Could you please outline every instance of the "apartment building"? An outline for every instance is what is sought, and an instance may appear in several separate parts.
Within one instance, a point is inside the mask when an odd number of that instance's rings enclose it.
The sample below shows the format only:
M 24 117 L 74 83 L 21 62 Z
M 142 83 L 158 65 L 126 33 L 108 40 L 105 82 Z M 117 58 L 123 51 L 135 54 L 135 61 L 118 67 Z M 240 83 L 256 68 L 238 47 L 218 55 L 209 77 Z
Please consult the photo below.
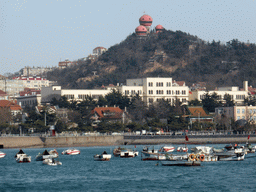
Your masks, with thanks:
M 121 93 L 128 96 L 132 96 L 138 94 L 142 97 L 143 101 L 147 102 L 148 104 L 156 102 L 162 99 L 169 101 L 172 104 L 174 104 L 177 98 L 182 104 L 187 104 L 189 96 L 189 87 L 185 85 L 185 81 L 176 81 L 171 78 L 155 77 L 146 77 L 148 78 L 132 79 L 127 79 L 126 82 L 126 86 L 123 86 L 117 87 Z
M 248 97 L 248 81 L 244 81 L 243 84 L 243 88 L 239 89 L 241 88 L 235 86 L 231 87 L 220 87 L 215 89 L 217 90 L 212 90 L 208 91 L 200 89 L 195 90 L 191 91 L 191 94 L 189 94 L 189 100 L 194 100 L 196 99 L 200 101 L 205 98 L 205 96 L 207 93 L 211 95 L 215 92 L 218 96 L 219 101 L 224 101 L 224 97 L 226 94 L 230 95 L 235 104 L 242 105 L 244 101 L 244 99 Z

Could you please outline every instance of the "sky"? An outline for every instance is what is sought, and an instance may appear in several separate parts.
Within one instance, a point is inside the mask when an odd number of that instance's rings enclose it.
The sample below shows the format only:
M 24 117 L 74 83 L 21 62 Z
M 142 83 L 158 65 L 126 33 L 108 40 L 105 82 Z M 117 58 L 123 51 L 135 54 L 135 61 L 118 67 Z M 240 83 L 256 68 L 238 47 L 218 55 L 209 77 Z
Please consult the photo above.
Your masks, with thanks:
M 234 39 L 244 42 L 256 43 L 256 1 L 252 0 L 153 0 L 64 0 L 0 0 L 0 74 L 13 73 L 17 72 L 26 66 L 35 67 L 57 67 L 59 61 L 67 59 L 72 61 L 90 55 L 95 47 L 101 46 L 108 48 L 119 43 L 135 31 L 135 29 L 139 24 L 139 18 L 144 14 L 150 15 L 153 19 L 152 28 L 159 24 L 168 30 L 174 31 L 179 30 L 194 35 L 206 41 L 220 41 L 224 43 Z

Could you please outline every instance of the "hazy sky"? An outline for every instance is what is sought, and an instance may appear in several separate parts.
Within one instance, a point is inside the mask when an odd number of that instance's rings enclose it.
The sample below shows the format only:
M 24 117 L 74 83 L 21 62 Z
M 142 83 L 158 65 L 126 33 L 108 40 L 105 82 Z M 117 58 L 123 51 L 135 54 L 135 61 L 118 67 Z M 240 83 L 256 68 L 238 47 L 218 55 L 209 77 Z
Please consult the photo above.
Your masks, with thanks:
M 175 31 L 180 30 L 195 35 L 204 40 L 209 41 L 213 40 L 224 42 L 235 39 L 245 42 L 249 40 L 252 44 L 256 42 L 256 1 L 252 0 L 162 0 L 88 0 L 0 0 L 1 9 L 0 14 L 0 60 L 1 74 L 8 72 L 15 73 L 25 66 L 38 67 L 57 66 L 59 61 L 67 58 L 73 60 L 84 57 L 92 53 L 93 48 L 100 46 L 108 48 L 113 45 L 118 43 L 126 38 L 129 34 L 133 33 L 135 29 L 139 24 L 139 19 L 144 13 L 150 15 L 153 19 L 152 28 L 161 23 L 166 29 Z

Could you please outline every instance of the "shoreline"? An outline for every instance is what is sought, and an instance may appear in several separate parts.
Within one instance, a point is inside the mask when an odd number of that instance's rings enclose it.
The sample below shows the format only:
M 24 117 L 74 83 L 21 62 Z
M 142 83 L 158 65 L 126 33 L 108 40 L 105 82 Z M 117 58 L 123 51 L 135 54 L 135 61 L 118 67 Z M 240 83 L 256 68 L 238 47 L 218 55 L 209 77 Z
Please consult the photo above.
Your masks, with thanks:
M 167 136 L 155 135 L 153 136 L 81 136 L 59 137 L 32 137 L 28 136 L 22 137 L 0 137 L 0 148 L 8 149 L 17 148 L 51 148 L 74 147 L 86 147 L 107 146 L 130 145 L 149 145 L 172 144 L 185 144 L 189 145 L 222 144 L 227 144 L 231 143 L 244 144 L 248 141 L 248 136 L 244 135 L 231 135 L 219 136 L 215 135 L 197 136 L 190 136 L 188 142 L 185 142 L 184 136 Z M 252 135 L 249 140 L 249 143 L 256 143 L 256 135 Z

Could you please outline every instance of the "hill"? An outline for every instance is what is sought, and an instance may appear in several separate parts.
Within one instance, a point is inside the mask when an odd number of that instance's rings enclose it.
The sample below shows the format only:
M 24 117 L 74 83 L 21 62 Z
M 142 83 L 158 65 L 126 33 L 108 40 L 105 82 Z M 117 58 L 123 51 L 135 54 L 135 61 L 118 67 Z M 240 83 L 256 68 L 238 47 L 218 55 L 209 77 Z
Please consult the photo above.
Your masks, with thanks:
M 255 61 L 256 45 L 247 43 L 239 42 L 236 38 L 224 44 L 217 42 L 205 42 L 197 37 L 181 31 L 175 31 L 166 30 L 161 33 L 156 34 L 152 31 L 147 38 L 139 38 L 134 34 L 130 35 L 123 41 L 111 47 L 94 62 L 88 61 L 79 62 L 78 65 L 62 70 L 57 69 L 47 74 L 47 79 L 57 81 L 64 88 L 96 88 L 102 85 L 125 83 L 125 80 L 129 78 L 154 77 L 172 77 L 176 80 L 185 80 L 187 85 L 201 81 L 207 82 L 207 88 L 212 89 L 217 86 L 227 86 L 234 85 L 242 87 L 242 80 L 248 80 L 250 85 L 256 86 L 255 74 L 256 76 L 256 65 Z M 96 75 L 92 72 L 96 70 Z

